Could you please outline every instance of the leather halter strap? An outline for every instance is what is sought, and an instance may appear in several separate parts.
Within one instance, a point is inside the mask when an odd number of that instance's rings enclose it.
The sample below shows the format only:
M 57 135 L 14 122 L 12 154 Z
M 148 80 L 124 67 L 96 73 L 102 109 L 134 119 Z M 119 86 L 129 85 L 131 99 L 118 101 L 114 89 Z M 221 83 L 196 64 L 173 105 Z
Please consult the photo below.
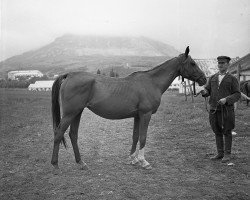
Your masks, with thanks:
M 184 67 L 184 63 L 185 63 L 187 59 L 184 61 L 179 61 L 178 59 L 180 66 L 181 64 L 180 70 L 180 74 L 182 77 L 182 82 L 184 82 L 185 71 L 186 71 Z M 193 80 L 196 82 L 202 77 L 202 75 L 197 78 Z M 190 67 L 190 62 L 188 64 Z

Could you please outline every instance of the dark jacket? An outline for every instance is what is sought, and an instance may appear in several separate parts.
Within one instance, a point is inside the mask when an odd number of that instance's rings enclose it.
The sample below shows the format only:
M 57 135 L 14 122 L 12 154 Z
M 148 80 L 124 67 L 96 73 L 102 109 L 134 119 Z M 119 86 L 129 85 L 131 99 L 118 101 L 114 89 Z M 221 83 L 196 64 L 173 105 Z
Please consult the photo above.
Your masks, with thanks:
M 233 108 L 234 103 L 238 101 L 239 100 L 241 95 L 238 80 L 232 74 L 228 73 L 226 73 L 219 86 L 219 77 L 218 79 L 219 74 L 217 72 L 216 74 L 212 75 L 208 81 L 207 85 L 205 87 L 208 93 L 202 96 L 206 97 L 210 95 L 209 103 L 212 110 L 217 108 L 219 111 L 220 107 L 221 106 L 217 107 L 217 102 L 222 98 L 226 98 L 226 106 L 229 107 Z

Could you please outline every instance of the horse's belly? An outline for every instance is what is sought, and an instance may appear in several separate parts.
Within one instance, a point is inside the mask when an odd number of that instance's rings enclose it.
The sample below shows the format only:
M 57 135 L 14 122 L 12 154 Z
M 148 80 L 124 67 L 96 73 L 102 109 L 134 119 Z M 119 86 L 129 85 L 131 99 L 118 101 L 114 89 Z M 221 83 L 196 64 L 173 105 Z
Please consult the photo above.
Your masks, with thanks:
M 109 100 L 102 101 L 97 103 L 91 103 L 87 106 L 88 108 L 89 109 L 96 114 L 104 118 L 111 119 L 120 119 L 129 118 L 135 116 L 138 110 L 135 105 L 131 102 L 125 102 L 124 100 L 120 99 L 119 101 Z

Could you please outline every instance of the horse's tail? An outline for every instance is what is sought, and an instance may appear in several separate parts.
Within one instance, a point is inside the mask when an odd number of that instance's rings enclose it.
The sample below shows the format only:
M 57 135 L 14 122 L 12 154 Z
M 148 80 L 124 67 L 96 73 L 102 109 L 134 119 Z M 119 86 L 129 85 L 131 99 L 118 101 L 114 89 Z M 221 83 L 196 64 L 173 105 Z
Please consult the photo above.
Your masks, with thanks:
M 61 119 L 60 106 L 59 97 L 59 93 L 62 82 L 67 76 L 69 74 L 65 74 L 60 76 L 54 81 L 52 88 L 52 114 L 53 128 L 54 134 L 56 134 L 56 130 L 60 123 Z M 62 141 L 63 145 L 64 143 L 65 148 L 67 147 L 65 138 L 63 136 Z

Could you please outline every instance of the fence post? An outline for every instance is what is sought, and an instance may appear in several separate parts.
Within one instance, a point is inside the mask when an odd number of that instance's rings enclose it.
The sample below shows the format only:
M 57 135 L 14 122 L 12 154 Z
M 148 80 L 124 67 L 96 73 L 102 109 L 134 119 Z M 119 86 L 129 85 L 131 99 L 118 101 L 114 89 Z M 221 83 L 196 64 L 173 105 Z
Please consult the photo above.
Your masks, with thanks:
M 192 88 L 190 82 L 190 80 L 188 80 L 188 84 L 190 91 L 190 93 L 192 100 L 193 103 L 194 101 Z
M 240 85 L 240 75 L 241 77 L 240 73 L 241 69 L 241 65 L 239 64 L 237 67 L 237 79 Z M 238 106 L 238 102 L 236 102 L 234 106 L 235 111 L 236 111 Z
M 237 78 L 240 84 L 240 75 L 241 77 L 240 73 L 241 69 L 241 65 L 239 64 L 237 67 Z
M 187 96 L 186 85 L 186 81 L 182 82 L 184 83 L 184 91 L 185 97 L 185 101 L 187 101 Z
M 195 81 L 193 81 L 193 94 L 196 95 L 196 90 Z

